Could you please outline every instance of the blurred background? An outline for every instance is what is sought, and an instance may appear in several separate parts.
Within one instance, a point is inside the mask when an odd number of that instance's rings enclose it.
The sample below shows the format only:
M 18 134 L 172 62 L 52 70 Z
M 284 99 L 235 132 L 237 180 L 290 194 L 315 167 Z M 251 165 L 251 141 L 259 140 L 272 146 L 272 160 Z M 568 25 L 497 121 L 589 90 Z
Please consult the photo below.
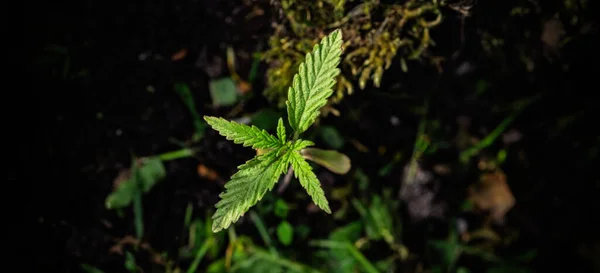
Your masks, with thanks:
M 587 0 L 524 0 L 510 1 L 438 0 L 204 0 L 119 2 L 85 0 L 66 2 L 49 1 L 22 8 L 22 31 L 16 48 L 17 70 L 25 76 L 18 89 L 27 100 L 12 120 L 28 136 L 9 146 L 16 148 L 18 166 L 10 169 L 8 181 L 23 187 L 14 207 L 22 211 L 29 231 L 18 254 L 28 261 L 19 265 L 22 272 L 426 272 L 536 272 L 557 271 L 600 272 L 600 199 L 598 115 L 598 2 Z M 207 126 L 201 116 L 217 116 L 274 131 L 279 116 L 286 116 L 285 103 L 288 87 L 299 63 L 318 41 L 336 28 L 342 29 L 345 43 L 337 86 L 317 122 L 304 135 L 323 149 L 337 150 L 351 158 L 351 169 L 342 175 L 313 163 L 332 210 L 331 216 L 316 208 L 297 180 L 282 177 L 276 187 L 229 229 L 215 234 L 210 229 L 214 206 L 223 187 L 235 170 L 257 152 L 232 143 Z

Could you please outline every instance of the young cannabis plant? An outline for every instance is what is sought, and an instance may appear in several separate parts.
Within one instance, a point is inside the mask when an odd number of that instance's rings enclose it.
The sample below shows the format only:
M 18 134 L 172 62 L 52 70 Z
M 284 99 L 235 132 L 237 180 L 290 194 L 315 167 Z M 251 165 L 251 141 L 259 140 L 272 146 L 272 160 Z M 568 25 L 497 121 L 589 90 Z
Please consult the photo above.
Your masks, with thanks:
M 287 171 L 291 164 L 296 177 L 318 207 L 327 212 L 331 213 L 327 200 L 318 180 L 311 167 L 301 154 L 302 149 L 315 144 L 311 141 L 299 139 L 300 134 L 307 130 L 315 121 L 321 108 L 327 103 L 327 99 L 332 95 L 336 77 L 341 71 L 337 68 L 342 51 L 342 32 L 338 29 L 322 39 L 320 43 L 314 46 L 313 51 L 307 54 L 304 62 L 300 64 L 298 73 L 293 77 L 293 82 L 288 92 L 287 109 L 289 123 L 293 131 L 293 136 L 288 138 L 282 117 L 278 120 L 277 136 L 270 135 L 267 131 L 259 129 L 255 126 L 249 126 L 220 118 L 205 116 L 207 123 L 222 135 L 237 144 L 267 151 L 238 167 L 238 172 L 231 176 L 231 180 L 225 185 L 225 191 L 218 196 L 222 199 L 215 205 L 217 210 L 213 216 L 212 232 L 217 232 L 228 227 L 237 220 L 266 194 L 267 190 L 271 190 L 279 179 L 280 175 Z

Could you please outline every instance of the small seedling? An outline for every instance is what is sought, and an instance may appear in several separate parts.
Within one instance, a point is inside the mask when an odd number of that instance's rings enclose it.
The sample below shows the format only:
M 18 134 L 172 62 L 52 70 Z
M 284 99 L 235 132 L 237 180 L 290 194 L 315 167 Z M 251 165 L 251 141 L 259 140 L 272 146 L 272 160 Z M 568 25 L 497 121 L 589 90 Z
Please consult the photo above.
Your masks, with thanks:
M 267 190 L 271 190 L 279 179 L 280 175 L 287 171 L 291 164 L 295 176 L 306 190 L 316 205 L 327 213 L 331 213 L 328 202 L 317 178 L 311 167 L 301 153 L 304 148 L 315 145 L 311 141 L 299 139 L 300 134 L 306 131 L 315 121 L 319 114 L 321 108 L 326 105 L 328 98 L 332 95 L 337 76 L 341 72 L 338 68 L 342 51 L 342 32 L 338 29 L 322 39 L 320 43 L 314 46 L 313 51 L 307 54 L 304 62 L 300 64 L 298 73 L 294 76 L 292 85 L 289 89 L 286 103 L 289 123 L 293 131 L 293 136 L 287 137 L 283 119 L 279 118 L 276 137 L 254 126 L 249 126 L 220 118 L 205 116 L 204 118 L 210 126 L 228 139 L 237 144 L 266 151 L 238 167 L 238 172 L 231 176 L 231 180 L 225 185 L 225 191 L 219 195 L 221 199 L 215 206 L 217 210 L 213 216 L 212 232 L 217 232 L 228 227 L 237 220 L 266 194 Z

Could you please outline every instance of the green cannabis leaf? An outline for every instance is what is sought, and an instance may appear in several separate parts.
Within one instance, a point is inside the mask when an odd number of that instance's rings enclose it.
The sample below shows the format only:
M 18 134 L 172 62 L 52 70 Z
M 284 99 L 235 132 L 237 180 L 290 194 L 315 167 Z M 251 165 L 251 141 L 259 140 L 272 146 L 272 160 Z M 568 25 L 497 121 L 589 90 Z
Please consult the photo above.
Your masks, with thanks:
M 290 157 L 294 174 L 299 180 L 300 183 L 311 197 L 313 201 L 318 207 L 322 209 L 328 213 L 331 213 L 328 202 L 322 189 L 320 183 L 309 164 L 304 159 L 298 152 L 293 152 Z
M 211 127 L 219 132 L 223 136 L 225 136 L 227 140 L 232 140 L 237 144 L 243 144 L 244 147 L 251 146 L 255 149 L 265 149 L 276 148 L 283 144 L 278 139 L 271 135 L 267 131 L 259 129 L 255 126 L 250 126 L 237 123 L 233 121 L 228 121 L 222 118 L 211 117 L 205 116 L 204 118 Z
M 220 194 L 221 199 L 215 206 L 217 210 L 213 217 L 213 232 L 217 232 L 227 227 L 232 223 L 237 221 L 247 210 L 258 202 L 266 194 L 267 190 L 271 190 L 279 178 L 279 176 L 287 170 L 289 154 L 279 155 L 282 148 L 275 150 L 254 158 L 239 167 L 239 171 L 230 177 L 232 178 L 225 186 L 226 191 Z
M 265 154 L 259 155 L 237 168 L 239 169 L 225 186 L 225 191 L 218 196 L 222 199 L 215 205 L 217 210 L 213 216 L 212 232 L 217 232 L 227 228 L 241 217 L 251 207 L 261 200 L 268 190 L 272 190 L 279 178 L 291 165 L 299 182 L 306 190 L 315 204 L 326 212 L 331 213 L 325 194 L 309 163 L 305 161 L 301 153 L 304 148 L 315 145 L 312 141 L 298 139 L 299 135 L 313 124 L 319 113 L 320 108 L 326 104 L 328 98 L 332 93 L 332 87 L 335 83 L 335 79 L 339 72 L 338 67 L 342 50 L 342 35 L 340 30 L 335 30 L 316 45 L 311 53 L 307 54 L 305 62 L 300 65 L 299 72 L 295 75 L 293 85 L 289 90 L 287 106 L 288 110 L 288 120 L 294 132 L 294 138 L 288 141 L 285 127 L 282 117 L 278 121 L 276 137 L 254 126 L 249 126 L 220 118 L 205 116 L 204 118 L 210 126 L 227 139 L 247 147 L 266 150 Z
M 298 73 L 293 78 L 292 86 L 288 89 L 288 101 L 286 102 L 289 122 L 291 126 L 297 134 L 304 132 L 315 120 L 319 114 L 319 110 L 327 103 L 327 98 L 332 95 L 336 78 L 340 71 L 337 67 L 340 61 L 340 57 L 342 52 L 342 34 L 340 30 L 335 30 L 318 44 L 314 48 L 312 52 L 307 54 L 304 62 L 300 64 Z
M 281 117 L 278 121 L 277 129 L 277 133 L 278 137 L 280 140 L 283 145 L 286 141 L 286 134 L 285 127 L 283 123 L 283 119 Z

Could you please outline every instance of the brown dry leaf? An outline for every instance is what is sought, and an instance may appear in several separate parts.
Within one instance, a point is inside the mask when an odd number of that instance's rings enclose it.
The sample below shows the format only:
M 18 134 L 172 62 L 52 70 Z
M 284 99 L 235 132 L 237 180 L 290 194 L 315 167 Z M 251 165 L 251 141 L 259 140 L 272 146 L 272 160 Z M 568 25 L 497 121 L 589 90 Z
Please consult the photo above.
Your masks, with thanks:
M 177 61 L 181 60 L 186 57 L 188 52 L 187 48 L 183 48 L 181 49 L 172 55 L 171 60 L 173 61 Z
M 505 214 L 514 206 L 516 201 L 506 181 L 506 176 L 499 168 L 492 172 L 487 172 L 481 175 L 479 181 L 476 185 L 469 187 L 469 198 L 477 209 L 483 211 L 488 211 L 492 219 L 497 223 L 502 223 L 504 219 Z
M 249 93 L 252 89 L 252 88 L 251 84 L 246 81 L 240 79 L 237 83 L 237 87 L 238 91 L 242 94 L 246 94 Z
M 200 177 L 205 178 L 211 180 L 218 180 L 221 178 L 220 177 L 217 172 L 203 164 L 199 164 L 197 168 L 197 171 Z

